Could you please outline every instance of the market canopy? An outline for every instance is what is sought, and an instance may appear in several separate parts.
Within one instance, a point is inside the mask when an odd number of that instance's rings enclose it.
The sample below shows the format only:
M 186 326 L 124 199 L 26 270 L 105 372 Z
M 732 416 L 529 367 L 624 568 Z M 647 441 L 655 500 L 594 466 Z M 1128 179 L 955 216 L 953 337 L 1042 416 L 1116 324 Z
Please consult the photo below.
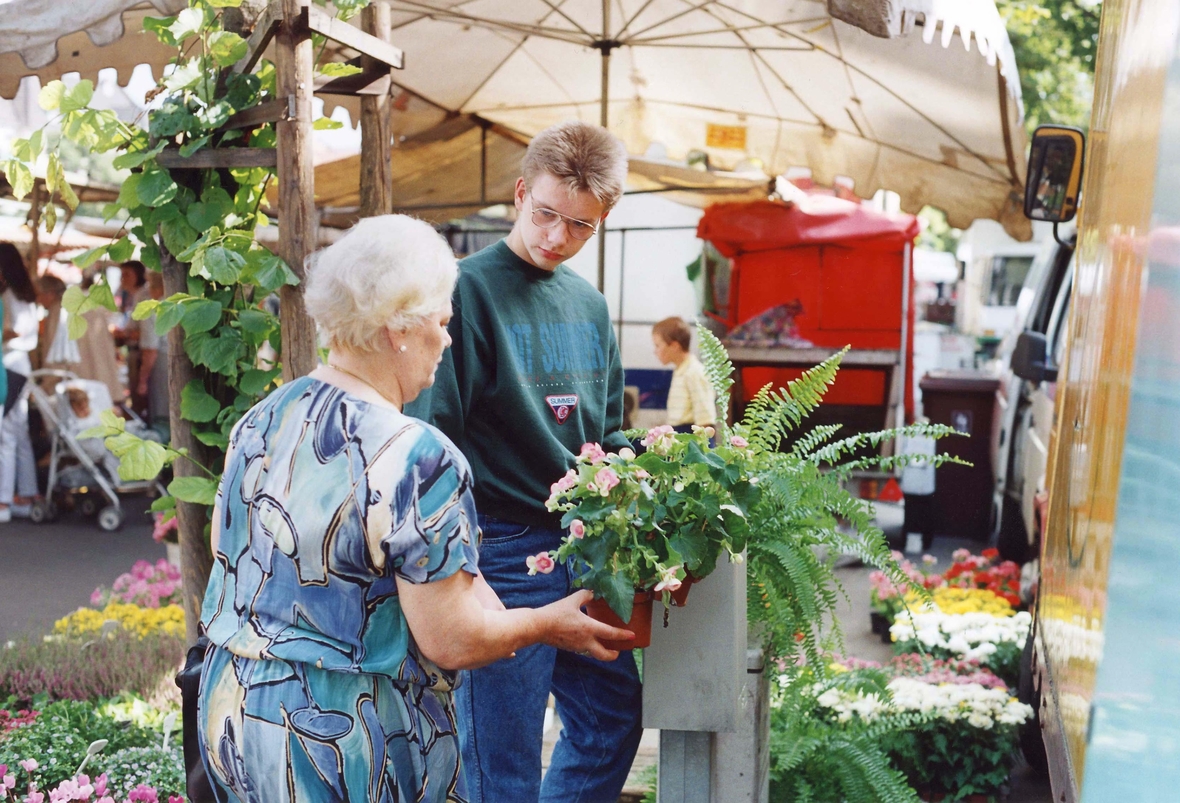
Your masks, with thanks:
M 605 96 L 610 126 L 636 155 L 657 142 L 674 162 L 697 150 L 707 153 L 714 167 L 726 170 L 751 157 L 760 158 L 770 176 L 794 167 L 808 167 L 817 183 L 832 184 L 840 175 L 852 179 L 857 194 L 866 198 L 882 187 L 897 192 L 909 212 L 929 203 L 946 211 L 952 225 L 965 226 L 978 217 L 998 219 L 1012 235 L 1028 237 L 1030 227 L 1020 213 L 1025 147 L 1018 83 L 1010 44 L 992 0 L 899 0 L 888 4 L 846 0 L 750 0 L 742 4 L 696 0 L 393 0 L 393 43 L 406 52 L 406 69 L 394 72 L 394 81 L 404 90 L 394 115 L 395 136 L 413 136 L 456 114 L 471 115 L 528 138 L 551 123 L 573 117 L 598 121 Z M 13 0 L 0 6 L 0 96 L 13 98 L 23 75 L 36 75 L 42 83 L 75 71 L 93 79 L 103 67 L 115 68 L 124 84 L 134 64 L 150 63 L 157 74 L 174 52 L 141 30 L 143 16 L 174 12 L 184 0 L 94 0 L 83 5 Z M 335 49 L 333 58 L 346 59 L 356 54 Z M 610 66 L 604 93 L 602 63 Z M 327 113 L 339 103 L 327 97 Z

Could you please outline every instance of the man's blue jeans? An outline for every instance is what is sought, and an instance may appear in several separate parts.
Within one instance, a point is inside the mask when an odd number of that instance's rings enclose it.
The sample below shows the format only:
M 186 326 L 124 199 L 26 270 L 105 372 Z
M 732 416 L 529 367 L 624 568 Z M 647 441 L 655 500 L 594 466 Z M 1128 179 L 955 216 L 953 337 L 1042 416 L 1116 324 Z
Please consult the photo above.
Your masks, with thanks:
M 615 662 L 605 662 L 538 644 L 517 651 L 516 656 L 466 673 L 455 695 L 462 746 L 462 757 L 471 803 L 615 803 L 623 787 L 641 738 L 642 689 L 632 652 L 622 652 Z M 558 547 L 563 531 L 533 528 L 481 515 L 480 570 L 508 608 L 540 607 L 567 596 L 575 590 L 567 566 L 560 564 L 549 575 L 528 576 L 525 557 Z M 549 692 L 553 693 L 563 728 L 542 785 L 541 766 L 544 716 Z

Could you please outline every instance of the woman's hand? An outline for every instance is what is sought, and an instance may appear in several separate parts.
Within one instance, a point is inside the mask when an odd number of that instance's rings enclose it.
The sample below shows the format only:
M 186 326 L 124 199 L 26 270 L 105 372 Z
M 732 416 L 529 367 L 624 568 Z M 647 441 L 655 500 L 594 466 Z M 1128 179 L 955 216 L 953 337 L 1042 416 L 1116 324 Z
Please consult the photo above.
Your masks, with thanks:
M 586 615 L 581 609 L 593 599 L 593 593 L 587 590 L 581 590 L 563 599 L 541 608 L 538 612 L 551 617 L 551 635 L 543 641 L 550 646 L 581 654 L 587 654 L 600 660 L 615 660 L 618 656 L 618 651 L 605 648 L 601 641 L 631 641 L 635 635 L 629 631 L 602 623 Z

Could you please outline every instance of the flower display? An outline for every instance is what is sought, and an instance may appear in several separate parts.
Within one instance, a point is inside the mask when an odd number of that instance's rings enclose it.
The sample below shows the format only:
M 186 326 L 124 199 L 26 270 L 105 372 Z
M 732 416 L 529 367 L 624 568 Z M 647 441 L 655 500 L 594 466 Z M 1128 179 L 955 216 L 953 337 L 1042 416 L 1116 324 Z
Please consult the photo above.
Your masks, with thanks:
M 947 613 L 940 611 L 915 612 L 901 611 L 889 631 L 898 652 L 917 652 L 919 644 L 936 657 L 948 657 L 976 660 L 996 673 L 1010 685 L 1014 685 L 1019 676 L 1019 658 L 1031 628 L 1031 615 L 1027 612 L 1018 612 L 1008 617 L 998 617 L 985 612 Z
M 726 441 L 714 445 L 714 427 L 697 427 L 692 433 L 677 433 L 669 425 L 649 429 L 640 441 L 647 451 L 637 457 L 630 448 L 610 455 L 596 444 L 583 445 L 573 469 L 552 485 L 547 509 L 564 514 L 562 523 L 570 532 L 558 550 L 525 559 L 530 574 L 545 573 L 550 565 L 573 558 L 579 565 L 578 583 L 597 592 L 625 622 L 629 619 L 636 588 L 662 594 L 669 605 L 668 594 L 680 588 L 688 572 L 699 580 L 711 572 L 722 554 L 736 560 L 744 549 L 749 529 L 745 518 L 760 493 L 750 478 L 754 455 Z
M 933 571 L 938 559 L 928 555 L 923 556 L 920 565 L 906 559 L 903 554 L 895 551 L 893 556 L 913 585 L 935 592 L 941 589 L 948 589 L 989 591 L 1014 610 L 1020 606 L 1020 567 L 1012 561 L 996 562 L 1000 554 L 995 549 L 986 549 L 979 555 L 974 555 L 964 548 L 953 552 L 953 564 L 942 574 Z M 880 570 L 870 573 L 870 603 L 872 610 L 891 620 L 908 605 L 913 606 L 916 596 L 909 597 Z M 944 599 L 959 612 L 966 612 L 965 605 L 958 604 L 975 597 L 954 598 L 949 596 Z M 977 596 L 980 601 L 991 600 L 985 596 Z
M 130 571 L 119 576 L 110 589 L 99 587 L 92 594 L 90 600 L 92 606 L 102 608 L 112 602 L 126 603 L 148 608 L 157 608 L 168 605 L 178 605 L 182 603 L 183 585 L 180 569 L 164 559 L 160 559 L 155 564 L 142 560 L 135 562 Z
M 124 629 L 142 637 L 159 633 L 168 635 L 183 636 L 185 629 L 184 611 L 179 605 L 171 604 L 156 608 L 146 608 L 132 604 L 112 602 L 101 610 L 82 608 L 54 623 L 54 632 L 61 635 L 77 636 L 100 633 L 108 620 L 116 622 Z
M 169 512 L 157 512 L 152 515 L 154 523 L 152 537 L 158 543 L 168 543 L 177 544 L 179 535 L 178 530 L 179 523 L 173 510 Z

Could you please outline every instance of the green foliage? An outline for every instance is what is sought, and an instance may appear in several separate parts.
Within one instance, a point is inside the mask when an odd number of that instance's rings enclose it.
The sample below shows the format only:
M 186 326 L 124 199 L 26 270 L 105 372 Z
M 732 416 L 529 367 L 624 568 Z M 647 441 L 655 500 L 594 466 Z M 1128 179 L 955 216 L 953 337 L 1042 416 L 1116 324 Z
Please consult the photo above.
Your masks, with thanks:
M 156 744 L 160 740 L 154 731 L 128 723 L 121 723 L 98 712 L 93 703 L 69 700 L 48 704 L 33 723 L 17 728 L 0 741 L 0 764 L 7 764 L 10 772 L 17 774 L 22 787 L 31 779 L 35 781 L 39 789 L 51 788 L 72 777 L 82 762 L 91 743 L 100 740 L 107 740 L 106 751 L 114 752 L 129 747 L 144 747 Z M 19 769 L 18 761 L 34 757 L 40 766 L 31 774 Z
M 1093 92 L 1093 82 L 1102 0 L 998 0 L 997 5 L 1003 17 L 1014 48 L 1019 70 L 1027 130 L 1031 133 L 1037 125 L 1048 123 L 1066 124 L 1087 128 Z
M 847 723 L 838 723 L 818 710 L 816 678 L 810 671 L 797 671 L 772 685 L 771 697 L 770 776 L 770 800 L 774 803 L 788 803 L 845 801 L 849 803 L 916 803 L 918 797 L 903 775 L 894 768 L 881 745 L 883 739 L 920 721 L 919 717 L 904 715 L 877 723 L 868 723 L 855 719 Z M 818 688 L 838 683 L 887 698 L 886 678 L 879 673 L 860 672 L 819 682 Z
M 797 432 L 809 414 L 818 407 L 836 375 L 846 348 L 782 388 L 763 387 L 748 404 L 742 420 L 730 430 L 719 426 L 719 438 L 743 437 L 757 458 L 749 474 L 759 493 L 746 514 L 753 525 L 745 543 L 748 554 L 747 587 L 748 621 L 762 632 L 771 654 L 791 661 L 802 654 L 811 666 L 822 665 L 823 642 L 840 638 L 835 612 L 842 591 L 832 569 L 836 556 L 849 553 L 884 571 L 900 589 L 911 586 L 892 555 L 883 534 L 873 523 L 873 513 L 867 502 L 851 496 L 843 484 L 851 470 L 869 467 L 891 469 L 906 464 L 908 456 L 849 458 L 864 446 L 875 447 L 896 436 L 924 434 L 938 439 L 953 433 L 949 427 L 920 425 L 832 440 L 840 428 L 829 424 L 801 434 L 790 451 L 780 451 L 781 442 Z M 732 368 L 722 343 L 699 327 L 702 362 L 717 394 L 719 410 L 728 410 Z M 937 465 L 953 458 L 941 455 L 932 460 Z M 824 632 L 824 622 L 831 622 L 831 630 Z
M 261 304 L 269 294 L 298 281 L 288 265 L 254 240 L 257 227 L 269 224 L 259 207 L 275 171 L 261 168 L 233 170 L 168 169 L 158 162 L 165 147 L 178 147 L 182 156 L 210 147 L 274 147 L 274 128 L 268 124 L 248 132 L 220 130 L 229 117 L 275 97 L 274 65 L 262 59 L 253 74 L 235 74 L 229 69 L 248 52 L 246 39 L 222 27 L 221 10 L 240 5 L 240 0 L 190 0 L 189 6 L 170 18 L 145 17 L 144 30 L 177 51 L 173 71 L 160 81 L 160 106 L 148 113 L 147 130 L 126 126 L 111 111 L 90 108 L 94 87 L 88 79 L 69 87 L 60 81 L 48 82 L 37 98 L 42 108 L 57 115 L 46 124 L 61 125 L 61 137 L 48 151 L 47 187 L 52 195 L 42 212 L 51 231 L 55 222 L 54 195 L 72 209 L 79 203 L 65 178 L 59 153 L 64 147 L 76 155 L 110 154 L 113 168 L 132 171 L 121 183 L 118 199 L 103 210 L 105 218 L 123 218 L 125 237 L 82 254 L 75 262 L 84 268 L 103 259 L 117 263 L 129 259 L 137 246 L 144 265 L 157 271 L 170 256 L 187 267 L 187 287 L 164 300 L 142 302 L 134 314 L 138 321 L 155 314 L 159 331 L 183 327 L 185 350 L 198 368 L 198 379 L 185 388 L 180 414 L 192 423 L 195 437 L 213 450 L 211 464 L 220 467 L 230 431 L 246 410 L 275 385 L 281 368 L 260 358 L 260 349 L 280 346 L 279 320 Z M 184 454 L 126 433 L 121 426 L 104 421 L 106 444 L 123 461 L 119 473 L 125 479 L 147 479 Z M 44 128 L 13 144 L 13 157 L 0 165 L 19 199 L 33 187 L 32 166 L 47 150 Z M 87 293 L 71 287 L 64 300 L 70 337 L 79 338 L 87 329 L 83 314 L 96 307 L 116 308 L 110 288 L 100 282 Z M 218 479 L 203 466 L 209 476 L 174 484 L 182 499 L 205 504 L 213 499 L 207 487 Z M 347 0 L 334 6 L 341 17 L 354 15 L 368 0 Z M 326 68 L 346 75 L 345 65 Z
M 947 791 L 949 800 L 959 800 L 974 794 L 995 795 L 1007 781 L 1011 771 L 1011 759 L 1018 746 L 1019 732 L 1015 726 L 997 726 L 988 730 L 982 730 L 957 722 L 935 719 L 916 728 L 891 730 L 881 735 L 880 746 L 890 757 L 891 761 L 916 788 Z
M 136 786 L 143 784 L 155 788 L 160 800 L 166 800 L 171 796 L 185 796 L 186 776 L 182 750 L 176 742 L 166 748 L 158 744 L 145 747 L 130 747 L 100 755 L 92 764 L 93 772 L 104 771 L 109 775 L 108 792 L 117 800 L 124 800 Z

